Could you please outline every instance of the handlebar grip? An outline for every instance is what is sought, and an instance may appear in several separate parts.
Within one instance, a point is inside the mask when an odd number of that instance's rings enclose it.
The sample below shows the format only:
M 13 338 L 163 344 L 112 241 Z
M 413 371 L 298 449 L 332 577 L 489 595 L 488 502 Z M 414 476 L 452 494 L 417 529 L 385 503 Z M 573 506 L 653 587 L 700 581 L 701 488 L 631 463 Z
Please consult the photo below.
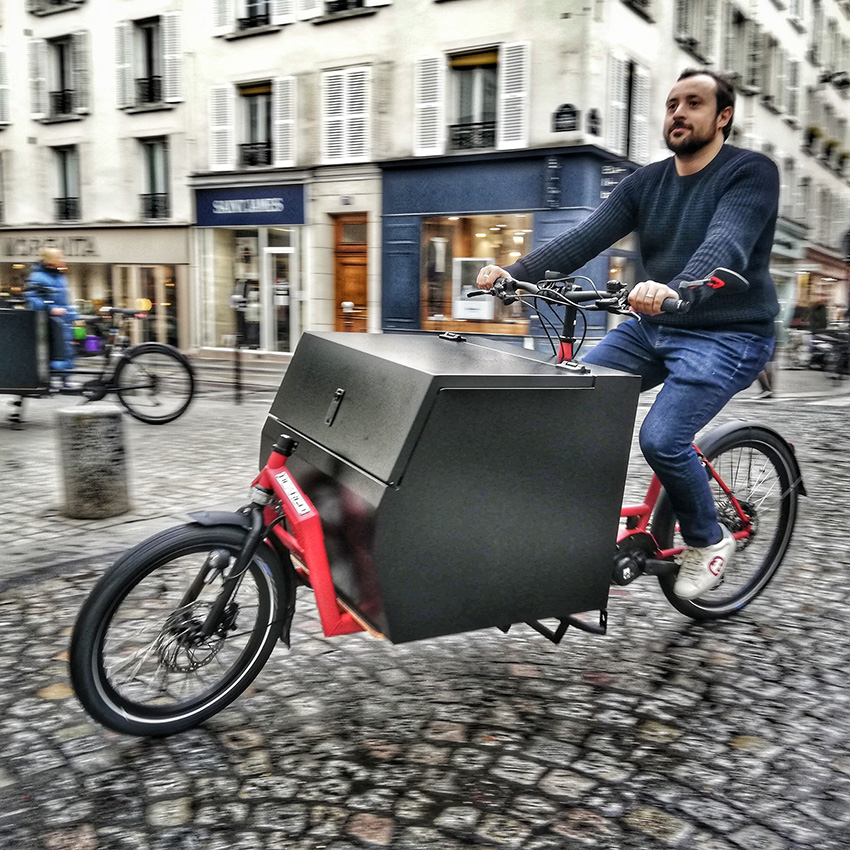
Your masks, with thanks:
M 489 290 L 482 290 L 474 290 L 467 293 L 466 297 L 469 298 L 490 294 Z
M 689 302 L 684 300 L 673 297 L 668 297 L 661 303 L 661 312 L 675 314 L 680 314 L 687 313 L 691 306 Z

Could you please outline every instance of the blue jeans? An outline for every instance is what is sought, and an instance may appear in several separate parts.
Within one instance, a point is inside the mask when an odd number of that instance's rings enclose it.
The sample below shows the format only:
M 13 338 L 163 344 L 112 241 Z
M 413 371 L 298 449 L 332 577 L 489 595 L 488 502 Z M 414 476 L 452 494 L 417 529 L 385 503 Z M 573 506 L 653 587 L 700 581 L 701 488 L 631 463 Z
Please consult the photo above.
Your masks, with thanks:
M 689 546 L 704 547 L 719 542 L 722 535 L 706 472 L 692 446 L 695 434 L 712 420 L 734 394 L 748 387 L 769 360 L 774 346 L 774 339 L 745 332 L 716 331 L 668 327 L 632 318 L 615 328 L 581 359 L 586 362 L 642 376 L 641 392 L 664 383 L 641 427 L 640 448 L 665 489 L 678 519 L 682 536 Z

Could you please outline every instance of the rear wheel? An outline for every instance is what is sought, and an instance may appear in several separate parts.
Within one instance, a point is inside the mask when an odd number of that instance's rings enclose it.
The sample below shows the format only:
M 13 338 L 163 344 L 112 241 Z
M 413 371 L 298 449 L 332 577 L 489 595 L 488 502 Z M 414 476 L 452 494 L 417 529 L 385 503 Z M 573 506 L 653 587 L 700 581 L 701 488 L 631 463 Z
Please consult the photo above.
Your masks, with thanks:
M 724 575 L 724 581 L 715 589 L 694 600 L 682 600 L 674 594 L 675 575 L 658 577 L 662 590 L 672 605 L 682 613 L 695 619 L 715 619 L 725 617 L 745 607 L 763 591 L 778 569 L 791 541 L 797 514 L 799 484 L 797 463 L 787 443 L 768 429 L 743 425 L 712 443 L 710 435 L 702 449 L 709 462 L 751 519 L 750 537 L 739 540 L 736 552 Z M 660 548 L 684 547 L 669 501 L 663 497 L 656 509 L 652 525 L 653 534 Z M 710 483 L 720 522 L 734 533 L 742 530 L 744 525 L 729 496 L 712 476 Z
M 173 421 L 185 412 L 192 400 L 195 387 L 193 370 L 187 358 L 178 350 L 166 345 L 157 343 L 148 343 L 130 349 L 118 363 L 113 380 L 119 400 L 133 417 L 148 424 L 163 424 Z
M 239 696 L 261 670 L 281 634 L 282 624 L 293 588 L 274 551 L 262 543 L 210 635 L 203 634 L 203 624 L 223 586 L 222 573 L 228 570 L 248 534 L 237 526 L 201 526 L 192 524 L 165 531 L 129 551 L 104 575 L 82 607 L 74 629 L 70 653 L 70 674 L 77 696 L 90 715 L 112 730 L 135 735 L 162 736 L 187 730 L 215 714 Z

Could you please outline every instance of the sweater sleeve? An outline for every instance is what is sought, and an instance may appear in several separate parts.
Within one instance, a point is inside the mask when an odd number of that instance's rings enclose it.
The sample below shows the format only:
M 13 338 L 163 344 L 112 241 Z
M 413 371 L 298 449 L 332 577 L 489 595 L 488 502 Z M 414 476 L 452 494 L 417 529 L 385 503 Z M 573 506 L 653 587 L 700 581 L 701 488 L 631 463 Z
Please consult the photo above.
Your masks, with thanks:
M 578 225 L 539 247 L 505 269 L 514 278 L 533 282 L 543 279 L 547 269 L 570 273 L 579 268 L 636 228 L 638 206 L 635 187 L 639 172 L 635 172 L 618 184 L 607 199 L 586 219 Z
M 747 159 L 729 175 L 728 182 L 720 197 L 703 240 L 682 271 L 668 284 L 674 288 L 683 281 L 702 279 L 716 268 L 721 267 L 743 272 L 747 267 L 755 245 L 765 228 L 775 217 L 778 205 L 779 191 L 778 169 L 772 161 L 765 157 Z

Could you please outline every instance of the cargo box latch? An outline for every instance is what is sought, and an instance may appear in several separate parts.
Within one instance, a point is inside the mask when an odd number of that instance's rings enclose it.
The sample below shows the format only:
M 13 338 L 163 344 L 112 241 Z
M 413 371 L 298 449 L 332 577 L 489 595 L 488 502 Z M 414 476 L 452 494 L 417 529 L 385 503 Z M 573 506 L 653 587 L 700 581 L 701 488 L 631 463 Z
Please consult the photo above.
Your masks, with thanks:
M 345 394 L 345 390 L 342 388 L 337 388 L 333 396 L 326 414 L 325 423 L 327 426 L 331 426 L 336 416 L 341 402 Z

